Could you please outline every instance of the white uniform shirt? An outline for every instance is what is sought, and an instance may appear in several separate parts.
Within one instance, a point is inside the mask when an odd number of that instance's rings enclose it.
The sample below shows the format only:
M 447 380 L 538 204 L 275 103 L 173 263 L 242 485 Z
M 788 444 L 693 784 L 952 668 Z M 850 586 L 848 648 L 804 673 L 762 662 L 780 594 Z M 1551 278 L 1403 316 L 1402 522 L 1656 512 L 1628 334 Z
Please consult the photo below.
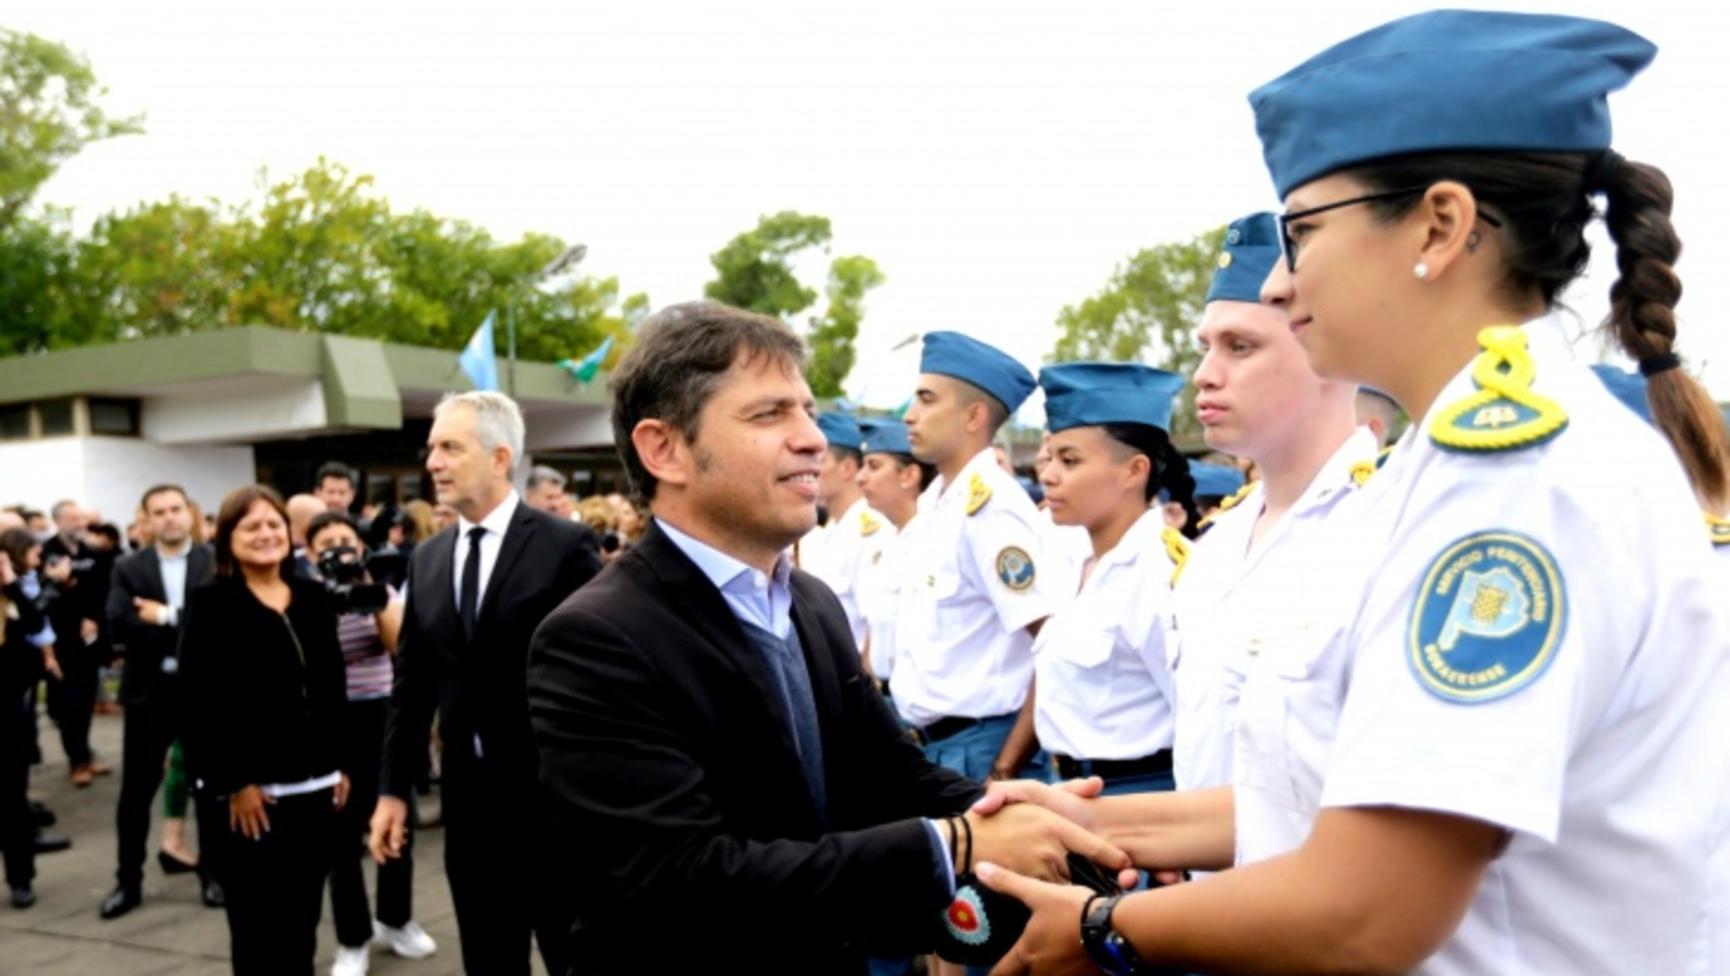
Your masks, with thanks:
M 860 577 L 882 550 L 887 537 L 883 530 L 890 526 L 889 519 L 874 511 L 862 497 L 848 508 L 844 514 L 813 530 L 799 544 L 799 566 L 821 579 L 838 597 L 847 616 L 856 647 L 863 647 L 866 635 L 866 621 L 859 602 Z
M 1048 575 L 1052 593 L 1068 598 L 1078 593 L 1083 567 L 1093 557 L 1091 536 L 1084 527 L 1077 525 L 1059 525 L 1054 522 L 1049 509 L 1039 509 L 1042 546 L 1047 566 L 1040 569 Z
M 1033 645 L 1036 668 L 1035 725 L 1040 745 L 1048 751 L 1078 759 L 1136 760 L 1172 747 L 1172 688 L 1166 661 L 1162 615 L 1176 566 L 1163 540 L 1164 514 L 1156 509 L 1141 515 L 1115 547 L 1100 558 L 1080 586 L 1079 593 L 1046 621 Z
M 1310 589 L 1328 584 L 1338 560 L 1351 557 L 1337 546 L 1336 508 L 1356 491 L 1363 471 L 1373 471 L 1378 444 L 1368 428 L 1357 428 L 1323 464 L 1290 510 L 1251 544 L 1255 526 L 1266 504 L 1263 486 L 1257 482 L 1235 506 L 1219 514 L 1194 547 L 1170 603 L 1168 650 L 1178 704 L 1174 751 L 1174 772 L 1179 789 L 1202 789 L 1231 783 L 1233 733 L 1244 675 L 1253 659 L 1265 653 L 1278 653 L 1302 636 L 1317 602 Z
M 1350 505 L 1364 562 L 1357 572 L 1330 568 L 1308 637 L 1281 654 L 1262 656 L 1243 687 L 1234 774 L 1240 861 L 1259 860 L 1295 846 L 1276 807 L 1313 817 L 1319 806 L 1398 807 L 1445 812 L 1505 827 L 1511 842 L 1489 868 L 1459 928 L 1416 972 L 1434 976 L 1473 974 L 1730 973 L 1730 854 L 1730 761 L 1730 611 L 1691 490 L 1671 449 L 1574 361 L 1557 321 L 1546 317 L 1523 328 L 1537 374 L 1531 388 L 1566 411 L 1569 426 L 1544 444 L 1482 455 L 1442 450 L 1430 440 L 1430 427 L 1476 389 L 1468 366 Z
M 902 587 L 908 580 L 905 551 L 908 535 L 897 530 L 889 520 L 885 519 L 879 533 L 882 542 L 875 553 L 862 569 L 858 587 L 858 603 L 866 622 L 869 638 L 870 663 L 873 675 L 884 682 L 891 681 L 895 661 L 897 608 Z
M 950 487 L 940 475 L 920 498 L 921 517 L 906 528 L 909 585 L 902 589 L 892 696 L 904 719 L 921 727 L 946 717 L 984 718 L 1014 712 L 1023 705 L 1033 670 L 1029 625 L 1050 615 L 1059 602 L 1045 573 L 1038 514 L 1027 494 L 1012 477 L 997 467 L 993 452 L 987 448 L 968 462 Z

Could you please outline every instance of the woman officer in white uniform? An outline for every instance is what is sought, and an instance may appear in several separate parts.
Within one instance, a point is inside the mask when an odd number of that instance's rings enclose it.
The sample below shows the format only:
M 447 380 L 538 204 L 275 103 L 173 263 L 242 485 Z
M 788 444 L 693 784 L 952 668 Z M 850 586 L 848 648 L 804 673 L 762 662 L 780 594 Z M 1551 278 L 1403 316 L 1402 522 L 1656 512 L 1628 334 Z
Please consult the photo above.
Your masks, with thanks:
M 1173 789 L 1172 744 L 1175 701 L 1165 647 L 1162 611 L 1189 548 L 1186 538 L 1166 525 L 1162 509 L 1152 504 L 1161 489 L 1193 513 L 1192 484 L 1184 458 L 1172 446 L 1168 435 L 1173 399 L 1185 384 L 1181 376 L 1137 364 L 1075 363 L 1046 367 L 1041 373 L 1053 457 L 1040 474 L 1054 524 L 1086 528 L 1092 548 L 1073 599 L 1047 619 L 1033 645 L 1036 681 L 1035 728 L 1041 747 L 1051 754 L 1058 777 L 1101 776 L 1107 794 Z
M 1220 866 L 1237 849 L 1239 867 L 1202 881 L 1115 899 L 1039 884 L 982 865 L 980 879 L 1032 906 L 1034 918 L 998 972 L 1127 972 L 1144 963 L 1190 971 L 1558 974 L 1730 972 L 1730 762 L 1730 620 L 1694 495 L 1723 508 L 1730 454 L 1711 399 L 1680 369 L 1674 352 L 1677 238 L 1669 220 L 1670 186 L 1660 171 L 1611 154 L 1606 97 L 1651 61 L 1655 47 L 1617 26 L 1576 18 L 1448 11 L 1397 20 L 1330 49 L 1252 95 L 1268 165 L 1285 204 L 1286 262 L 1268 279 L 1263 298 L 1284 304 L 1317 372 L 1383 389 L 1416 419 L 1382 470 L 1353 499 L 1363 566 L 1338 572 L 1338 611 L 1275 670 L 1245 680 L 1234 785 L 1219 791 L 1086 800 L 1030 785 L 998 790 L 1058 806 L 1126 848 L 1144 866 Z M 1552 304 L 1587 263 L 1584 228 L 1601 193 L 1622 276 L 1612 290 L 1611 332 L 1646 374 L 1660 437 L 1626 411 L 1572 355 Z M 1289 850 L 1257 831 L 1260 804 L 1314 809 L 1311 831 Z M 1330 726 L 1326 750 L 1307 750 L 1304 731 Z

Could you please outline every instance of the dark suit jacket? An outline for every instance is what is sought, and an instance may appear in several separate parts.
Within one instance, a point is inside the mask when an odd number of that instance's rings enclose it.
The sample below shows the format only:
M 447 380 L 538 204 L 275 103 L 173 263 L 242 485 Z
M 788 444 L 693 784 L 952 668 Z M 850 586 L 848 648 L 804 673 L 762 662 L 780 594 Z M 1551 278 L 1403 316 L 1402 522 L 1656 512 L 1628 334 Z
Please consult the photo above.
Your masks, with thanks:
M 530 652 L 529 708 L 558 831 L 576 840 L 573 886 L 581 902 L 570 951 L 578 972 L 863 972 L 863 955 L 923 951 L 932 947 L 948 894 L 923 817 L 960 813 L 981 792 L 977 784 L 925 760 L 863 671 L 841 604 L 821 582 L 800 570 L 792 573 L 792 614 L 804 651 L 820 723 L 828 788 L 828 825 L 820 824 L 768 667 L 715 586 L 660 528 L 653 524 L 642 541 L 542 623 Z
M 114 567 L 106 608 L 110 637 L 125 658 L 122 682 L 122 701 L 135 704 L 150 700 L 158 688 L 164 685 L 163 660 L 176 655 L 180 627 L 153 625 L 140 619 L 133 603 L 135 596 L 167 604 L 158 549 L 152 546 L 122 557 Z M 193 589 L 213 579 L 214 555 L 209 546 L 195 543 L 189 551 L 185 596 L 188 603 Z
M 395 662 L 395 679 L 387 723 L 381 793 L 407 799 L 426 757 L 431 720 L 436 707 L 443 746 L 443 783 L 447 810 L 480 799 L 506 817 L 521 812 L 510 809 L 538 791 L 537 762 L 529 731 L 524 688 L 527 647 L 534 629 L 550 611 L 599 571 L 598 544 L 588 526 L 538 512 L 519 500 L 479 606 L 475 644 L 466 641 L 456 602 L 453 569 L 458 527 L 450 527 L 416 548 L 409 594 Z M 482 757 L 474 751 L 477 734 L 482 742 Z M 476 789 L 489 793 L 485 798 L 472 795 Z

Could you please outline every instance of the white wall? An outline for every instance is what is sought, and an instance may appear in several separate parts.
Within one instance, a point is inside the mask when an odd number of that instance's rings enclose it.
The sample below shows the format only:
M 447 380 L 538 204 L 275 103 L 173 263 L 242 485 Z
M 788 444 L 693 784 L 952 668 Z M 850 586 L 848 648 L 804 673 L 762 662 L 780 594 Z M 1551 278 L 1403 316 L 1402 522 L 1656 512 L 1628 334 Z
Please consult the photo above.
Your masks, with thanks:
M 226 492 L 256 479 L 255 455 L 251 447 L 173 446 L 126 438 L 102 437 L 63 437 L 18 443 L 0 443 L 0 505 L 19 503 L 45 510 L 55 502 L 67 498 L 98 508 L 105 519 L 123 528 L 132 517 L 144 490 L 155 483 L 180 483 L 200 506 L 213 513 Z
M 42 440 L 0 442 L 0 506 L 19 504 L 46 512 L 57 501 L 68 498 L 80 499 L 86 487 L 83 459 L 83 437 L 56 437 Z
M 141 432 L 146 439 L 163 444 L 181 444 L 247 440 L 321 429 L 327 424 L 322 381 L 315 379 L 286 386 L 208 393 L 197 396 L 165 396 L 144 398 L 141 410 Z

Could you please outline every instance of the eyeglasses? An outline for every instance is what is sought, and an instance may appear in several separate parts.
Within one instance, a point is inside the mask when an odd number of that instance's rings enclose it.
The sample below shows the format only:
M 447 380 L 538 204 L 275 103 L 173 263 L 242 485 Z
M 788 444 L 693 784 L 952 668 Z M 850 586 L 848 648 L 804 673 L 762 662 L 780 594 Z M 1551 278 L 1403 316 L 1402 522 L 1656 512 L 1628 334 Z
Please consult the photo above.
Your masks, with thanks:
M 1298 254 L 1298 246 L 1291 236 L 1288 228 L 1290 222 L 1353 205 L 1397 198 L 1426 192 L 1431 187 L 1410 187 L 1356 197 L 1304 210 L 1278 215 L 1277 220 L 1282 251 L 1289 272 L 1295 273 L 1295 265 Z M 1503 225 L 1500 220 L 1480 210 L 1477 216 L 1494 228 L 1499 228 Z

